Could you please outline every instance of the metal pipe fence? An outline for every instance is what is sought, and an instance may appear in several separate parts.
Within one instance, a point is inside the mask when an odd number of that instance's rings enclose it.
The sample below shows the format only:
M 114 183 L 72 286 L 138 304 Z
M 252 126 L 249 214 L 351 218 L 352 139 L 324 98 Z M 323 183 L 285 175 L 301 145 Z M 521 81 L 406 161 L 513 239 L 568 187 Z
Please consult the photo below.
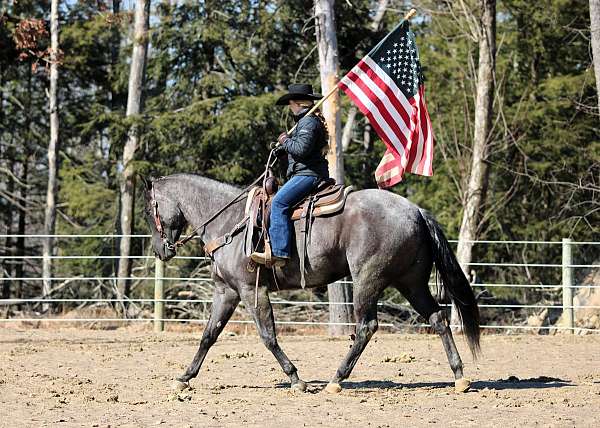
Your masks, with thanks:
M 553 246 L 562 245 L 562 257 L 559 263 L 525 263 L 474 261 L 468 267 L 501 268 L 523 268 L 562 269 L 562 284 L 508 283 L 472 283 L 473 288 L 506 288 L 548 290 L 559 292 L 563 302 L 546 303 L 492 304 L 483 302 L 478 305 L 483 309 L 492 308 L 509 310 L 556 310 L 561 312 L 566 320 L 565 325 L 558 326 L 544 325 L 540 326 L 520 325 L 481 325 L 485 329 L 504 331 L 533 330 L 566 330 L 573 332 L 600 333 L 600 328 L 576 327 L 576 310 L 597 310 L 600 317 L 600 305 L 580 305 L 573 303 L 576 290 L 592 290 L 600 288 L 600 284 L 574 284 L 573 269 L 600 269 L 600 264 L 578 264 L 573 262 L 573 248 L 577 246 L 598 246 L 600 242 L 583 241 L 579 242 L 566 238 L 561 241 L 504 241 L 494 240 L 472 241 L 475 245 L 543 245 Z M 132 303 L 153 305 L 154 317 L 118 318 L 60 318 L 43 315 L 39 317 L 19 318 L 0 318 L 0 323 L 29 322 L 47 321 L 51 322 L 96 323 L 102 322 L 121 323 L 145 322 L 154 324 L 155 331 L 163 331 L 165 323 L 183 322 L 204 324 L 208 319 L 182 319 L 165 317 L 166 304 L 210 304 L 213 300 L 205 299 L 175 299 L 165 298 L 164 281 L 173 281 L 190 283 L 211 282 L 211 278 L 206 276 L 194 277 L 165 275 L 165 264 L 151 255 L 134 255 L 127 258 L 135 260 L 150 260 L 155 259 L 153 276 L 145 275 L 133 275 L 128 277 L 83 275 L 61 276 L 47 278 L 34 276 L 11 277 L 0 274 L 0 282 L 31 281 L 75 282 L 108 281 L 116 283 L 120 279 L 135 281 L 154 281 L 154 298 L 55 298 L 51 297 L 29 298 L 14 298 L 0 299 L 0 308 L 15 305 L 42 303 L 112 304 L 117 303 Z M 138 239 L 149 238 L 151 235 L 102 235 L 98 234 L 82 235 L 13 235 L 0 235 L 0 239 L 9 238 L 41 239 L 51 237 L 61 240 L 70 239 L 116 239 L 126 236 Z M 273 305 L 306 306 L 351 305 L 353 303 L 317 301 L 292 300 L 272 298 Z M 121 257 L 117 255 L 58 255 L 49 256 L 54 260 L 116 260 Z M 39 260 L 45 257 L 36 254 L 26 255 L 16 255 L 6 254 L 0 256 L 0 262 L 21 263 L 26 260 Z M 275 322 L 280 325 L 321 326 L 349 324 L 298 320 Z M 380 323 L 380 327 L 389 328 L 428 328 L 429 324 L 412 324 Z M 189 260 L 208 261 L 208 257 L 198 256 L 176 256 L 175 260 Z M 378 307 L 409 307 L 411 305 L 381 302 Z M 254 323 L 250 320 L 238 319 L 229 322 L 245 324 Z M 339 283 L 352 283 L 352 281 L 339 281 Z M 438 285 L 433 281 L 430 286 Z

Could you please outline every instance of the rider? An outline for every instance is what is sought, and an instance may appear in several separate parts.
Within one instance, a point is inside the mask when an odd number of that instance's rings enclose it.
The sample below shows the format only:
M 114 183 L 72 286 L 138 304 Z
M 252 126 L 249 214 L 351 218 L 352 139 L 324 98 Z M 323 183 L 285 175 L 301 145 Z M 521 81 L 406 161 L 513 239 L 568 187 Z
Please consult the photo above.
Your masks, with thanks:
M 277 155 L 287 155 L 287 182 L 278 191 L 273 199 L 271 208 L 269 234 L 272 248 L 272 265 L 277 266 L 283 266 L 291 257 L 291 245 L 294 228 L 290 218 L 292 208 L 312 192 L 317 186 L 320 181 L 329 177 L 328 165 L 325 155 L 328 144 L 328 135 L 326 123 L 321 113 L 317 110 L 310 115 L 306 115 L 315 101 L 323 97 L 318 94 L 314 94 L 311 84 L 292 84 L 287 87 L 289 92 L 277 100 L 276 105 L 288 105 L 297 123 L 295 130 L 289 135 L 285 132 L 278 137 L 278 144 L 275 150 Z M 256 263 L 265 264 L 266 260 L 265 253 L 254 252 L 251 257 Z

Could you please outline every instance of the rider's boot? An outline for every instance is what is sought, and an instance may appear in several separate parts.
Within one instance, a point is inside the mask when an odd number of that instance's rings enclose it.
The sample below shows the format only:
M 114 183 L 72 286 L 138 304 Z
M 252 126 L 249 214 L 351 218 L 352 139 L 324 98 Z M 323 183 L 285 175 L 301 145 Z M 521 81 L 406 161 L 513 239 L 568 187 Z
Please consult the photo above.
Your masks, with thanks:
M 288 258 L 280 257 L 276 256 L 272 254 L 271 249 L 270 241 L 267 236 L 264 243 L 265 251 L 263 252 L 253 252 L 250 257 L 256 263 L 264 265 L 268 268 L 277 267 L 283 267 L 287 262 Z
M 265 265 L 267 268 L 274 267 L 283 267 L 287 262 L 289 258 L 285 258 L 272 255 L 269 261 L 269 258 L 266 252 L 253 252 L 250 257 L 253 261 L 259 264 Z

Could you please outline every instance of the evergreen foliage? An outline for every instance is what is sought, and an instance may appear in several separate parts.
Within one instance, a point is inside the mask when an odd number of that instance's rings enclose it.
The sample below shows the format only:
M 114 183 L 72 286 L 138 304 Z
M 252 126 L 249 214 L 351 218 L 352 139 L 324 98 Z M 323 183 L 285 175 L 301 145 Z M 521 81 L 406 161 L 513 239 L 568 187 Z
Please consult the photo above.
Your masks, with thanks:
M 64 53 L 60 82 L 61 158 L 58 233 L 88 233 L 109 234 L 118 232 L 118 163 L 132 119 L 142 126 L 143 145 L 135 160 L 140 174 L 156 176 L 188 171 L 239 185 L 250 183 L 262 170 L 270 144 L 292 119 L 273 103 L 278 93 L 295 80 L 319 85 L 311 1 L 251 1 L 235 0 L 153 1 L 144 116 L 124 119 L 129 58 L 131 53 L 131 10 L 111 11 L 111 2 L 68 1 L 61 3 L 61 45 Z M 600 144 L 596 92 L 589 48 L 589 15 L 586 2 L 574 0 L 550 0 L 544 6 L 524 0 L 503 0 L 498 5 L 498 45 L 491 172 L 480 239 L 557 240 L 567 236 L 582 241 L 599 240 Z M 477 46 L 464 32 L 465 23 L 450 16 L 446 2 L 417 1 L 415 5 L 429 11 L 413 22 L 425 74 L 429 110 L 437 137 L 433 178 L 408 175 L 394 190 L 433 212 L 451 238 L 457 236 L 461 217 L 460 193 L 467 178 L 472 131 Z M 18 233 L 20 216 L 24 218 L 23 232 L 38 233 L 42 230 L 45 187 L 45 150 L 49 138 L 46 90 L 48 77 L 43 65 L 32 70 L 33 57 L 21 61 L 13 38 L 19 21 L 26 18 L 48 19 L 49 2 L 19 1 L 0 6 L 0 200 L 1 232 Z M 382 30 L 374 33 L 370 28 L 372 2 L 365 0 L 336 3 L 341 68 L 348 71 L 402 16 L 392 8 L 387 12 Z M 347 183 L 363 188 L 375 186 L 373 172 L 385 148 L 376 140 L 373 150 L 365 151 L 361 143 L 365 122 L 359 113 L 352 143 L 345 157 Z M 546 248 L 541 260 L 540 247 L 488 246 L 475 246 L 475 260 L 503 262 L 558 260 L 561 246 Z M 489 269 L 477 273 L 489 282 L 558 282 L 560 273 L 547 270 Z M 97 255 L 114 254 L 119 245 L 115 241 L 82 239 L 59 242 L 59 254 Z M 91 259 L 59 263 L 59 273 L 66 276 L 95 273 L 114 274 L 115 261 Z M 1 253 L 35 252 L 10 239 L 0 243 Z M 136 216 L 136 232 L 148 233 L 141 215 Z M 135 240 L 133 252 L 139 254 L 145 251 L 142 240 Z M 15 265 L 2 265 L 6 272 L 14 274 Z M 31 284 L 27 295 L 35 295 L 37 285 Z M 579 255 L 590 262 L 597 254 Z M 403 2 L 393 2 L 398 9 L 405 9 Z M 343 100 L 344 113 L 351 105 Z M 27 265 L 32 274 L 38 267 Z

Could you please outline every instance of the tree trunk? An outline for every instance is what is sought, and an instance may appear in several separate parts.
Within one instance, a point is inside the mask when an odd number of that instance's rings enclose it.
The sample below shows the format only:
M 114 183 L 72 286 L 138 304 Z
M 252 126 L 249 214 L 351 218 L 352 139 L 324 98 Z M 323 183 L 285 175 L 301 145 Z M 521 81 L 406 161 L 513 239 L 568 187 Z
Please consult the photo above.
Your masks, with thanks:
M 118 25 L 112 25 L 110 41 L 111 62 L 109 68 L 109 75 L 116 75 L 118 65 L 120 50 L 121 33 Z M 110 100 L 110 107 L 113 112 L 118 109 L 120 99 L 119 94 L 114 85 L 110 85 L 110 90 L 109 94 Z M 117 23 L 118 21 L 118 16 L 120 12 L 120 0 L 112 0 L 112 11 L 113 17 Z
M 120 54 L 121 32 L 118 25 L 113 25 L 111 29 L 111 36 L 110 40 L 111 46 L 111 62 L 109 72 L 109 76 L 116 76 Z M 102 149 L 106 167 L 105 174 L 107 178 L 107 187 L 113 189 L 117 187 L 119 177 L 115 175 L 110 160 L 111 154 L 111 148 L 113 142 L 107 134 L 105 146 Z M 110 108 L 111 112 L 116 112 L 121 108 L 123 100 L 121 90 L 119 90 L 117 85 L 111 84 L 109 93 L 110 101 Z M 119 222 L 120 216 L 120 194 L 118 193 L 115 203 L 117 210 L 112 229 L 115 235 L 120 234 L 120 226 Z M 119 22 L 120 6 L 121 0 L 112 0 L 112 11 L 115 22 Z M 120 238 L 114 238 L 111 242 L 111 246 L 114 254 L 119 254 Z M 112 259 L 110 275 L 117 276 L 119 261 L 118 259 Z
M 341 142 L 342 140 L 342 148 L 343 152 L 346 152 L 352 140 L 353 131 L 354 123 L 358 110 L 353 104 L 349 109 L 346 122 L 343 129 L 342 137 Z
M 347 151 L 352 139 L 353 130 L 356 117 L 358 110 L 356 106 L 352 104 L 349 109 L 346 122 L 344 126 L 342 137 L 342 148 L 343 152 Z M 389 0 L 378 0 L 377 6 L 371 26 L 371 30 L 375 32 L 379 30 L 387 7 L 389 3 Z
M 9 146 L 0 145 L 0 166 L 3 159 L 6 159 L 6 167 L 12 175 L 14 172 L 14 162 L 12 162 L 13 154 L 14 150 Z M 5 226 L 4 233 L 8 235 L 12 234 L 13 214 L 12 204 L 8 203 L 4 213 L 4 218 Z M 0 62 L 0 123 L 4 123 L 4 94 L 3 90 L 4 84 L 4 70 Z M 3 259 L 0 263 L 0 279 L 12 277 L 12 266 L 9 259 Z M 1 294 L 3 299 L 10 298 L 11 280 L 1 280 Z M 12 252 L 12 239 L 7 236 L 4 241 L 4 250 L 1 255 L 10 256 Z M 6 182 L 6 187 L 5 189 L 8 194 L 12 194 L 14 187 L 14 181 L 10 177 Z M 3 136 L 0 133 L 0 138 Z
M 135 174 L 134 167 L 132 162 L 139 142 L 139 129 L 134 124 L 129 131 L 128 138 L 123 151 L 122 164 L 122 173 L 120 185 L 121 208 L 120 215 L 121 234 L 125 236 L 120 239 L 120 253 L 117 282 L 119 298 L 129 295 L 130 280 L 126 279 L 131 276 L 131 260 L 129 259 L 131 247 L 131 237 L 133 230 Z M 129 79 L 128 94 L 126 116 L 135 116 L 141 114 L 143 102 L 142 95 L 148 44 L 149 12 L 150 0 L 136 0 L 134 24 L 134 33 L 133 48 Z
M 27 214 L 26 210 L 27 206 L 27 186 L 29 178 L 29 158 L 30 156 L 29 149 L 25 146 L 23 157 L 21 174 L 20 179 L 21 183 L 19 185 L 20 189 L 19 194 L 21 201 L 22 209 L 19 209 L 18 216 L 18 223 L 17 234 L 20 235 L 16 240 L 16 255 L 21 258 L 17 260 L 17 263 L 14 268 L 14 274 L 16 278 L 24 278 L 25 252 L 25 239 L 23 235 L 26 233 L 26 218 Z M 24 281 L 20 280 L 14 284 L 16 288 L 16 297 L 21 299 L 22 295 Z
M 373 20 L 371 24 L 371 27 L 372 31 L 379 31 L 386 9 L 389 3 L 389 0 L 378 0 L 377 8 L 376 8 Z
M 472 258 L 473 241 L 477 239 L 480 214 L 481 208 L 484 202 L 484 197 L 489 172 L 487 162 L 488 149 L 491 126 L 494 91 L 495 58 L 496 48 L 495 40 L 496 34 L 496 0 L 480 0 L 481 14 L 479 22 L 478 35 L 479 54 L 475 110 L 475 120 L 470 173 L 467 187 L 463 194 L 463 214 L 458 243 L 457 258 L 468 278 L 468 268 Z M 451 324 L 459 325 L 459 318 L 453 306 Z
M 363 148 L 365 152 L 369 152 L 372 148 L 373 144 L 371 137 L 371 126 L 368 120 L 367 121 L 365 117 L 365 125 L 363 131 Z
M 57 63 L 59 47 L 58 38 L 59 25 L 58 10 L 58 0 L 52 0 L 51 5 L 51 11 L 50 24 L 51 28 L 50 81 L 49 99 L 50 119 L 50 141 L 48 149 L 48 180 L 45 215 L 44 232 L 46 235 L 53 235 L 55 231 L 58 164 L 59 124 L 57 96 L 58 82 L 58 63 Z M 54 251 L 54 237 L 48 236 L 43 240 L 43 288 L 42 293 L 44 297 L 49 296 L 51 288 L 52 264 L 51 257 Z M 42 310 L 47 311 L 49 306 L 45 303 Z
M 339 64 L 334 9 L 334 0 L 315 0 L 316 35 L 319 55 L 321 83 L 321 89 L 323 94 L 327 93 L 337 84 L 339 76 Z M 344 173 L 343 156 L 341 140 L 341 125 L 340 96 L 337 91 L 323 104 L 323 113 L 327 122 L 329 134 L 329 147 L 328 158 L 330 174 L 339 183 L 344 183 Z M 353 323 L 352 306 L 348 303 L 352 302 L 352 289 L 350 284 L 329 284 L 328 289 L 329 302 L 333 304 L 329 306 L 330 323 Z M 342 335 L 351 333 L 354 329 L 349 325 L 330 325 L 329 329 L 330 335 Z
M 12 204 L 8 203 L 6 207 L 6 211 L 4 212 L 5 230 L 6 235 L 11 235 L 13 232 L 13 209 Z M 13 266 L 10 259 L 3 259 L 0 268 L 0 278 L 10 278 L 12 275 Z M 10 279 L 2 281 L 2 299 L 10 299 L 11 283 Z M 4 255 L 9 256 L 14 254 L 14 250 L 12 247 L 12 238 L 6 236 L 4 243 L 5 248 Z M 6 166 L 12 174 L 14 172 L 14 164 L 11 160 L 11 154 L 12 150 L 7 151 L 6 157 L 7 161 Z M 14 189 L 14 180 L 11 178 L 7 180 L 6 187 L 6 191 L 8 194 L 12 194 Z
M 599 110 L 598 113 L 600 116 L 600 0 L 589 0 L 590 14 L 590 20 L 591 40 L 593 60 L 597 90 L 598 100 L 598 106 Z

